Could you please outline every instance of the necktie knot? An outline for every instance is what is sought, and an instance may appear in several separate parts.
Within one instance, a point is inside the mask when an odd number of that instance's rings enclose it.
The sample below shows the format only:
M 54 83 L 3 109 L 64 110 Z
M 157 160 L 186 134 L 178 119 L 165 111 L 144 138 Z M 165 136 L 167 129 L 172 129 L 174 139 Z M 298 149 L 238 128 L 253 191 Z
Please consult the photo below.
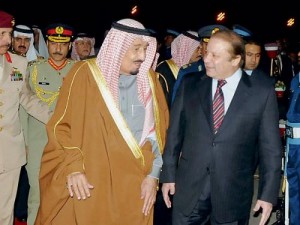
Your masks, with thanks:
M 220 79 L 222 80 L 218 80 L 217 88 L 221 88 L 222 87 L 227 83 L 226 80 Z

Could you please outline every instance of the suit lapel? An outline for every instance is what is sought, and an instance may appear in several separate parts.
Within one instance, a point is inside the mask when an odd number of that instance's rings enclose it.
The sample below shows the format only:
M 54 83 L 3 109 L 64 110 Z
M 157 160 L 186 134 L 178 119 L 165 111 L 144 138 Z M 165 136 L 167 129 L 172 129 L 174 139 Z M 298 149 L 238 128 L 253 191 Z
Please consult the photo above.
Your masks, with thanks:
M 242 77 L 238 85 L 232 100 L 228 109 L 226 113 L 222 124 L 218 133 L 219 134 L 224 130 L 228 129 L 228 128 L 236 118 L 237 114 L 240 113 L 244 113 L 240 111 L 242 111 L 244 107 L 242 105 L 246 104 L 249 98 L 252 94 L 251 89 L 252 83 L 251 85 L 250 77 L 244 72 L 243 71 Z
M 217 135 L 221 133 L 222 131 L 227 129 L 235 119 L 237 114 L 243 109 L 243 104 L 245 104 L 250 96 L 253 95 L 251 88 L 252 85 L 250 80 L 250 76 L 243 72 L 242 77 L 238 85 L 232 100 L 224 118 L 223 122 Z M 203 75 L 202 80 L 199 84 L 199 90 L 200 102 L 209 125 L 212 133 L 213 133 L 212 107 L 212 78 Z
M 213 132 L 212 117 L 212 79 L 206 75 L 201 78 L 203 80 L 200 82 L 199 89 L 200 103 L 202 107 L 207 120 L 212 132 Z

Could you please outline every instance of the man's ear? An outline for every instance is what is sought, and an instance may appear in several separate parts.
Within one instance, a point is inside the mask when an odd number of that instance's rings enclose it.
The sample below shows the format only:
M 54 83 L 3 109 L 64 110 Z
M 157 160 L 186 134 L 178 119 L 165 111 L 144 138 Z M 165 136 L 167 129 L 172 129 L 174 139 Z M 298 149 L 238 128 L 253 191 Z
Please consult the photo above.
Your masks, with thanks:
M 232 60 L 232 64 L 235 66 L 237 65 L 241 62 L 242 58 L 241 55 L 239 55 L 235 56 Z

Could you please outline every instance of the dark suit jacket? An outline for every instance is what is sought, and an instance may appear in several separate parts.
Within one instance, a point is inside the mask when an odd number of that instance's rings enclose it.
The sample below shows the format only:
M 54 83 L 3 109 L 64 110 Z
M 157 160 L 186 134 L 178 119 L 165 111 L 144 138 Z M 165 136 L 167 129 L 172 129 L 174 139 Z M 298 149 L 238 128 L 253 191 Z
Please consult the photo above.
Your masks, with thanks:
M 268 79 L 252 79 L 244 71 L 219 131 L 216 135 L 213 134 L 212 115 L 212 79 L 206 76 L 199 76 L 195 73 L 186 75 L 180 87 L 171 110 L 170 125 L 167 136 L 167 140 L 163 157 L 164 162 L 160 179 L 161 183 L 176 182 L 176 192 L 174 198 L 173 206 L 182 211 L 185 215 L 189 215 L 199 199 L 201 194 L 211 194 L 212 212 L 218 222 L 224 223 L 244 218 L 249 215 L 253 192 L 253 176 L 256 165 L 256 157 L 259 156 L 260 176 L 260 183 L 258 195 L 259 199 L 276 204 L 280 185 L 282 148 L 279 135 L 277 102 L 273 83 Z M 208 180 L 211 186 L 206 185 Z

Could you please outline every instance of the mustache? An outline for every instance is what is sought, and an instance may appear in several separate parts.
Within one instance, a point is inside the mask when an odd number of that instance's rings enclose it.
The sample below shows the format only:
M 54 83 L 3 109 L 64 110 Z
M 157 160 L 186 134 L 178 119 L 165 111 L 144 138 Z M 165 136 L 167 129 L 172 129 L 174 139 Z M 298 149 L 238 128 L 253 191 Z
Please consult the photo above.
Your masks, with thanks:
M 63 54 L 59 52 L 54 52 L 53 55 L 58 55 L 62 56 Z
M 26 49 L 26 47 L 21 45 L 17 47 L 20 48 Z
M 139 63 L 143 63 L 143 60 L 136 60 L 133 62 Z

